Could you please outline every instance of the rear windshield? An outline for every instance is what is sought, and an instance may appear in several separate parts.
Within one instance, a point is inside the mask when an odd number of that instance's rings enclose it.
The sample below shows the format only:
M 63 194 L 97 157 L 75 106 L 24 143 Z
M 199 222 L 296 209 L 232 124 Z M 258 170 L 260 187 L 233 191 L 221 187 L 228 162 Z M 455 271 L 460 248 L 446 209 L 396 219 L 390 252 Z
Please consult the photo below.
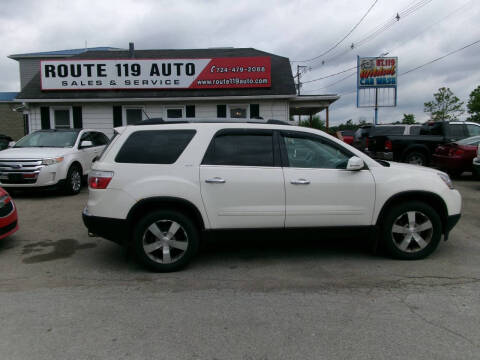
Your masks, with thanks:
M 24 137 L 17 142 L 14 147 L 16 148 L 33 147 L 54 147 L 58 148 L 67 147 L 73 147 L 76 141 L 78 135 L 78 131 L 39 131 Z
M 371 131 L 370 132 L 370 136 L 385 135 L 403 135 L 405 130 L 405 126 L 379 126 L 377 127 L 372 127 Z
M 151 130 L 149 131 L 138 131 L 131 134 L 125 142 L 116 157 L 115 161 L 119 163 L 132 163 L 155 164 L 171 164 L 175 162 L 195 135 L 195 130 Z

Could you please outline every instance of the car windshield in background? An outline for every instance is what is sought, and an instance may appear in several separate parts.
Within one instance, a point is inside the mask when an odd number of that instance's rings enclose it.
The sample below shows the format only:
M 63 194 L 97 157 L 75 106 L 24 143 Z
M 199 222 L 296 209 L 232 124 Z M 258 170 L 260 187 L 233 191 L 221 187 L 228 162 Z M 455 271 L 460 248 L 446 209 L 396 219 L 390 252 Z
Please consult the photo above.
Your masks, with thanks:
M 478 145 L 480 142 L 480 136 L 473 136 L 475 137 L 471 137 L 457 141 L 456 142 L 457 144 L 462 145 Z
M 78 131 L 39 131 L 28 135 L 21 139 L 15 144 L 14 148 L 35 147 L 55 147 L 59 148 L 68 147 L 73 147 L 78 135 Z

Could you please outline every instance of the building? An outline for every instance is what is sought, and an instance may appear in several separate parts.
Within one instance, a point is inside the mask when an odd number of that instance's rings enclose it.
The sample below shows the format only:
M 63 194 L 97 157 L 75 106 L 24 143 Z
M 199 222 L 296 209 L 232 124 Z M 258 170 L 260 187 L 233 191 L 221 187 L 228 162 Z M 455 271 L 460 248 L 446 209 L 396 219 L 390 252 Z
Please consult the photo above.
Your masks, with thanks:
M 20 113 L 14 110 L 20 106 L 15 100 L 16 96 L 20 93 L 16 92 L 0 92 L 0 134 L 10 136 L 12 139 L 17 140 L 24 136 L 26 132 L 26 130 L 21 110 Z
M 26 118 L 29 132 L 49 128 L 81 127 L 99 129 L 111 136 L 114 127 L 135 123 L 149 118 L 178 119 L 254 119 L 275 119 L 287 121 L 294 115 L 311 115 L 326 109 L 328 115 L 328 107 L 340 97 L 336 95 L 321 95 L 297 96 L 289 59 L 251 48 L 225 48 L 162 50 L 135 50 L 130 43 L 130 49 L 101 48 L 68 50 L 53 52 L 11 55 L 20 65 L 21 90 L 15 100 L 21 103 Z

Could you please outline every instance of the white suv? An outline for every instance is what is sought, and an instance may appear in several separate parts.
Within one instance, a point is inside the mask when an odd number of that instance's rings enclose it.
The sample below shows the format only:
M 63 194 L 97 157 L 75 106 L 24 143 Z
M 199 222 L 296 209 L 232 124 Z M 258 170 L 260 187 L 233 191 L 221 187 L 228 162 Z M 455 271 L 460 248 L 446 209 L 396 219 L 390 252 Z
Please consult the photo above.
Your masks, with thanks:
M 435 250 L 443 233 L 445 238 L 461 216 L 461 195 L 453 187 L 447 174 L 423 167 L 376 161 L 341 141 L 318 130 L 285 125 L 242 123 L 197 123 L 193 122 L 129 126 L 115 129 L 119 132 L 101 158 L 95 163 L 89 177 L 89 200 L 83 212 L 83 220 L 91 235 L 98 235 L 118 243 L 130 245 L 141 262 L 156 271 L 174 271 L 188 263 L 197 250 L 201 232 L 219 230 L 309 228 L 348 231 L 367 230 L 378 237 L 385 248 L 393 257 L 404 259 L 417 259 L 425 257 Z
M 95 157 L 99 156 L 109 142 L 108 137 L 102 132 L 96 130 L 82 129 L 52 129 L 37 131 L 26 136 L 19 140 L 13 147 L 0 152 L 0 186 L 7 188 L 39 188 L 58 187 L 69 194 L 77 194 L 81 188 L 82 175 L 87 175 L 91 168 L 92 163 Z

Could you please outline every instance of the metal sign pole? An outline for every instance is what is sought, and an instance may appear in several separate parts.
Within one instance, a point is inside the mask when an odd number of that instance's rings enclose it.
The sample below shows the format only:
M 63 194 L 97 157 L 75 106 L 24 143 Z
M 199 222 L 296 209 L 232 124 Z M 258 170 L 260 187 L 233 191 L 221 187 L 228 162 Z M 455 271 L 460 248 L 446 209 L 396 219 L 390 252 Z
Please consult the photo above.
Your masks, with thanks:
M 378 123 L 378 88 L 375 88 L 375 102 L 374 115 L 375 113 L 374 123 L 375 127 Z

